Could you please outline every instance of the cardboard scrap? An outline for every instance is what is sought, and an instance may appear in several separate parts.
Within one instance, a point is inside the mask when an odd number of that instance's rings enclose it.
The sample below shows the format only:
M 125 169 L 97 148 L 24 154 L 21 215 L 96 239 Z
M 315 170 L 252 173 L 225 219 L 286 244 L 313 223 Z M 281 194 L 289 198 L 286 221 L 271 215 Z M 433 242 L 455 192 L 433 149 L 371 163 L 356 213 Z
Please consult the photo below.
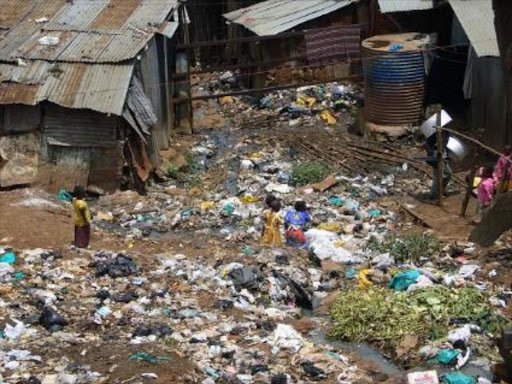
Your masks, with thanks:
M 337 181 L 334 175 L 329 175 L 331 176 L 326 177 L 322 182 L 311 185 L 312 188 L 317 192 L 324 192 L 337 184 Z
M 425 371 L 423 372 L 419 372 L 409 373 L 408 376 L 408 384 L 439 384 L 439 381 L 438 376 L 436 371 Z

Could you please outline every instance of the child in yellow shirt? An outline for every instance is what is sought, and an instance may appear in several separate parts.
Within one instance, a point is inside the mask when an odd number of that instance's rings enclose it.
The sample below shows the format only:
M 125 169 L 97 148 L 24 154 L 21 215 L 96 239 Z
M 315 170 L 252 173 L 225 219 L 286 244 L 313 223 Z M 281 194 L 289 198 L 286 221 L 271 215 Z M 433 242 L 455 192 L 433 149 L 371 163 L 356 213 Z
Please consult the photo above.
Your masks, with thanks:
M 281 227 L 283 224 L 283 219 L 280 214 L 281 207 L 281 203 L 277 199 L 270 202 L 270 210 L 265 211 L 263 214 L 265 220 L 265 224 L 263 233 L 262 242 L 264 245 L 277 246 L 282 246 L 281 231 Z
M 74 198 L 72 203 L 73 213 L 73 219 L 75 226 L 75 239 L 74 243 L 76 247 L 81 248 L 87 248 L 90 242 L 91 230 L 90 221 L 91 223 L 91 217 L 88 205 L 84 198 L 85 198 L 85 189 L 81 186 L 75 186 L 73 196 L 74 194 Z

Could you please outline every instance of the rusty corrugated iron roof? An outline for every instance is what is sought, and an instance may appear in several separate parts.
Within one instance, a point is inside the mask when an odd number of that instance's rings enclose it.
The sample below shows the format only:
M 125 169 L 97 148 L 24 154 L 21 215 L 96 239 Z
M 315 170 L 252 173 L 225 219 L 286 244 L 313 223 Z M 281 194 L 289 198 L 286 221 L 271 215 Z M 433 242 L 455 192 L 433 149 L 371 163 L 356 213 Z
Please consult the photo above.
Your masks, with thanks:
M 0 62 L 0 104 L 20 104 L 33 105 L 46 100 L 68 108 L 87 109 L 109 114 L 121 115 L 132 75 L 136 57 L 157 32 L 169 26 L 168 20 L 178 4 L 178 0 L 73 0 L 46 0 L 42 1 L 22 0 L 0 0 Z M 51 45 L 45 45 L 42 39 L 50 40 Z
M 5 64 L 0 65 L 0 104 L 19 104 L 34 105 L 46 100 L 65 107 L 80 109 L 88 109 L 109 114 L 121 115 L 125 101 L 127 92 L 133 72 L 133 64 L 115 65 L 76 63 L 49 63 L 45 61 L 30 62 L 25 66 L 21 66 Z
M 33 3 L 29 0 L 20 0 L 16 1 L 8 0 L 0 0 L 0 29 L 8 29 L 12 27 L 23 17 L 28 13 L 33 6 Z
M 500 54 L 494 22 L 494 12 L 492 4 L 492 0 L 449 0 L 450 4 L 465 32 L 478 57 L 488 56 L 499 57 Z
M 223 17 L 234 23 L 240 24 L 260 36 L 275 35 L 291 29 L 298 25 L 336 11 L 360 0 L 267 0 L 248 7 L 224 14 Z
M 107 63 L 124 61 L 135 57 L 168 19 L 178 4 L 177 0 L 75 0 L 71 2 L 64 0 L 49 0 L 33 2 L 24 0 L 15 8 L 12 0 L 0 0 L 0 58 L 4 61 L 15 62 L 18 58 L 57 61 Z M 43 37 L 58 38 L 58 43 L 47 46 L 40 42 Z

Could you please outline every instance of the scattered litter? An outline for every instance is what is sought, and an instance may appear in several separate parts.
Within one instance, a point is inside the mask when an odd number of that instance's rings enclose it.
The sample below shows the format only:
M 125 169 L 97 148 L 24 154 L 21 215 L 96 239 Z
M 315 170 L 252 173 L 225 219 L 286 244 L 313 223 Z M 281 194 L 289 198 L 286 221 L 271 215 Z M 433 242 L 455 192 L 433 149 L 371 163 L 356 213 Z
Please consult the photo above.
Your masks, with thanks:
M 172 360 L 168 357 L 164 356 L 157 356 L 144 352 L 138 352 L 129 356 L 128 360 L 130 361 L 134 361 L 138 362 L 142 361 L 154 364 L 159 362 L 166 361 L 170 361 Z
M 416 283 L 421 274 L 418 270 L 411 270 L 407 271 L 399 272 L 393 276 L 393 278 L 388 282 L 389 287 L 397 291 L 404 291 L 408 289 L 412 285 Z
M 60 330 L 65 326 L 69 324 L 64 317 L 58 313 L 52 308 L 47 305 L 43 310 L 41 314 L 39 319 L 39 323 L 50 332 L 54 332 Z
M 0 263 L 4 263 L 9 265 L 13 265 L 16 261 L 16 256 L 14 252 L 10 251 L 9 251 L 0 256 Z
M 437 361 L 441 364 L 448 365 L 452 364 L 455 365 L 456 360 L 459 355 L 460 352 L 457 350 L 443 349 L 438 352 L 438 353 L 436 357 Z
M 442 379 L 445 383 L 450 384 L 475 384 L 476 382 L 475 378 L 471 376 L 465 374 L 459 371 L 454 371 L 456 372 L 445 373 L 447 374 L 442 375 Z
M 407 377 L 408 377 L 408 384 L 439 384 L 439 381 L 438 376 L 436 371 L 427 371 L 423 372 L 419 372 L 409 373 Z
M 284 349 L 289 351 L 293 353 L 298 353 L 304 344 L 304 341 L 298 332 L 292 327 L 288 325 L 284 324 L 278 324 L 270 343 L 272 346 L 272 354 L 278 354 L 279 350 Z

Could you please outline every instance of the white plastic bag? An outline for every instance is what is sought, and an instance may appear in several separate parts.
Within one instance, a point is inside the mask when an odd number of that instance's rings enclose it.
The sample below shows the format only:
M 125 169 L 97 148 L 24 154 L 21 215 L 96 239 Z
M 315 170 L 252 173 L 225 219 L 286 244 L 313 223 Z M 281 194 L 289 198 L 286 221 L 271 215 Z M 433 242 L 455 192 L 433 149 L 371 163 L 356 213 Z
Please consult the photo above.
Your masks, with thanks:
M 284 324 L 278 324 L 273 336 L 270 342 L 273 347 L 271 352 L 276 355 L 280 349 L 285 349 L 291 352 L 296 353 L 303 347 L 304 341 L 299 333 L 292 327 L 288 325 Z

